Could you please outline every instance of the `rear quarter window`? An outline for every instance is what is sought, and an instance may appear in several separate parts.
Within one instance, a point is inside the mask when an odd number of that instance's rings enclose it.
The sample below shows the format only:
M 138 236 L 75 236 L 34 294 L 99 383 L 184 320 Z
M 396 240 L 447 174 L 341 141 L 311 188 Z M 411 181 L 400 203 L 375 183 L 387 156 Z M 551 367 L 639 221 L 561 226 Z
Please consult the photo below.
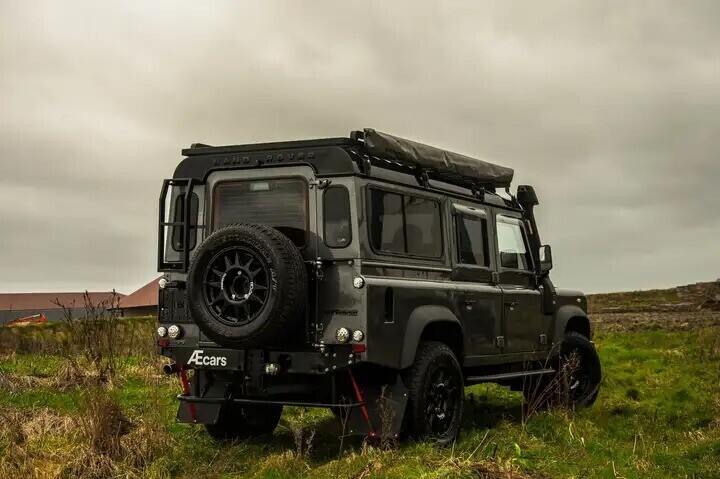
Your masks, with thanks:
M 349 193 L 346 187 L 342 186 L 331 186 L 324 191 L 323 198 L 323 234 L 326 245 L 333 248 L 340 248 L 348 246 L 352 239 L 352 234 L 350 212 L 350 202 Z
M 416 196 L 385 191 L 375 188 L 370 188 L 369 200 L 370 218 L 369 226 L 371 246 L 376 252 L 431 258 L 441 258 L 443 250 L 440 203 L 435 200 Z

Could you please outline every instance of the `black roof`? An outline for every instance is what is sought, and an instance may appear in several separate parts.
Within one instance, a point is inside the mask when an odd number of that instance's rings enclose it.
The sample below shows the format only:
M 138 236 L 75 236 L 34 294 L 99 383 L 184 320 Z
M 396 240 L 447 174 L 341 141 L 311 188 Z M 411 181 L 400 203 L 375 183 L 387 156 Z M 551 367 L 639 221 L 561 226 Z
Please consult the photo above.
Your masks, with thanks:
M 278 142 L 215 147 L 199 144 L 181 151 L 186 157 L 177 167 L 173 178 L 192 178 L 203 182 L 210 172 L 219 170 L 263 166 L 278 166 L 298 164 L 311 165 L 319 176 L 359 174 L 371 175 L 372 168 L 388 169 L 414 175 L 421 184 L 433 179 L 475 191 L 509 186 L 513 175 L 512 169 L 493 164 L 488 162 L 375 131 L 371 129 L 352 132 L 349 138 L 334 138 Z

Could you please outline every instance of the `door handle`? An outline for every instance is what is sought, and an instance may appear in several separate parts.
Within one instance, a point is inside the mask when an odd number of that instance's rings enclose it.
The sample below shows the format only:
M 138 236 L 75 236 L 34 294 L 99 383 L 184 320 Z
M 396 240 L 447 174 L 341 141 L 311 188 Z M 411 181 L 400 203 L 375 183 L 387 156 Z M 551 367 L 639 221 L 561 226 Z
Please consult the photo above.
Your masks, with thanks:
M 507 307 L 511 310 L 515 310 L 513 309 L 518 306 L 518 302 L 516 301 L 512 301 L 510 302 L 506 302 L 504 303 L 506 307 Z

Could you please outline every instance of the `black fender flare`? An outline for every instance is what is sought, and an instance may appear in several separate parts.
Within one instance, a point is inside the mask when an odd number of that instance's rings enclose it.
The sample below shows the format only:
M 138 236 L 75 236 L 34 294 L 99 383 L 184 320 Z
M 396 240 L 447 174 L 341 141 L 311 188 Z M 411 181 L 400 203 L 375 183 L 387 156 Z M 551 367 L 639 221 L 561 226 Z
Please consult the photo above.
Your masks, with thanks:
M 590 323 L 587 314 L 583 309 L 576 305 L 565 305 L 558 308 L 555 318 L 553 337 L 553 344 L 560 344 L 571 321 L 573 322 L 570 329 L 574 330 L 590 338 Z
M 439 305 L 425 305 L 417 307 L 413 310 L 409 317 L 402 345 L 400 361 L 400 368 L 404 369 L 412 365 L 423 333 L 428 325 L 436 323 L 448 323 L 449 325 L 456 326 L 462 331 L 462 327 L 460 322 L 456 316 L 448 307 Z M 462 363 L 462 358 L 457 359 Z

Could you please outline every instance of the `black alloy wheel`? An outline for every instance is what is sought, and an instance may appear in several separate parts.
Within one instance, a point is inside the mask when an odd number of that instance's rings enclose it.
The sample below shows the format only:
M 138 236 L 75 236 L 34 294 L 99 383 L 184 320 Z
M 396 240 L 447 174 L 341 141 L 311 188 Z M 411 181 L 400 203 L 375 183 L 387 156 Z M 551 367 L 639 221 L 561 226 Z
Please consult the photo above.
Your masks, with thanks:
M 593 345 L 588 338 L 574 331 L 569 331 L 565 336 L 561 350 L 559 371 L 566 369 L 565 373 L 567 376 L 564 380 L 567 398 L 570 406 L 588 407 L 594 403 L 598 395 L 601 379 L 601 367 L 598 355 Z
M 402 378 L 408 390 L 408 402 L 403 424 L 403 432 L 417 438 L 427 438 L 439 445 L 449 445 L 458 437 L 463 414 L 464 386 L 462 371 L 454 352 L 444 343 L 432 341 L 420 343 L 413 366 L 402 372 Z
M 285 345 L 293 341 L 305 323 L 304 318 L 308 293 L 307 269 L 299 250 L 288 237 L 277 230 L 263 225 L 239 223 L 219 228 L 205 239 L 194 252 L 187 274 L 187 304 L 190 316 L 207 338 L 225 347 L 242 349 Z
M 453 426 L 455 415 L 458 414 L 458 398 L 460 395 L 460 379 L 453 375 L 452 366 L 445 363 L 437 363 L 432 365 L 429 374 L 431 378 L 426 384 L 425 393 L 425 418 L 430 430 L 432 436 L 439 437 L 446 436 Z
M 270 292 L 270 275 L 267 263 L 263 261 L 258 253 L 246 247 L 233 246 L 217 253 L 207 266 L 204 278 L 206 300 L 208 305 L 219 321 L 228 325 L 244 325 L 256 319 L 268 303 Z

